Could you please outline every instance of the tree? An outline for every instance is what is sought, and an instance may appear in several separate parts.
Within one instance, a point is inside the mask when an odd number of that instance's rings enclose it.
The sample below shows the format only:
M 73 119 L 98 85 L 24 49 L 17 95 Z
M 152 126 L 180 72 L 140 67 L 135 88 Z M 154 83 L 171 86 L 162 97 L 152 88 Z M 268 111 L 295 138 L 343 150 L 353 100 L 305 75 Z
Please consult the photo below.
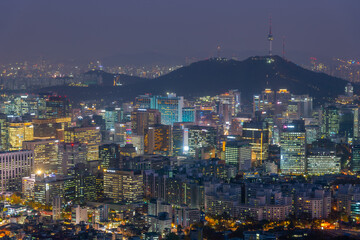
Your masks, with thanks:
M 179 236 L 174 233 L 170 233 L 166 235 L 165 239 L 168 240 L 180 240 Z

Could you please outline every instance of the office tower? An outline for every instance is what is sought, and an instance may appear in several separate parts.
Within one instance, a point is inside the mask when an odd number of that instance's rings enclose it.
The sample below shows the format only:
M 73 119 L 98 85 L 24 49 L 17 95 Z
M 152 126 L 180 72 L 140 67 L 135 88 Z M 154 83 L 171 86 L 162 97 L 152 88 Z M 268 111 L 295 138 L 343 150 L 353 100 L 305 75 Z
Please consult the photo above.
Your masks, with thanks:
M 144 153 L 144 136 L 132 135 L 132 139 L 131 140 L 132 144 L 134 147 L 136 151 L 136 155 L 143 155 Z
M 99 202 L 103 201 L 104 197 L 104 172 L 101 168 L 101 170 L 97 171 L 96 176 L 96 183 L 95 187 L 96 197 L 96 201 Z
M 351 168 L 353 172 L 359 172 L 360 170 L 360 143 L 357 141 L 353 143 L 352 150 L 352 157 Z
M 340 126 L 340 116 L 337 107 L 333 106 L 328 106 L 323 109 L 322 113 L 322 117 L 321 132 L 323 137 L 332 137 L 336 136 L 339 132 Z
M 121 147 L 120 148 L 120 152 L 121 164 L 122 164 L 125 158 L 134 158 L 137 154 L 136 148 L 135 148 L 133 144 L 126 144 L 125 146 Z
M 22 148 L 22 142 L 25 141 L 32 141 L 34 137 L 34 131 L 33 124 L 30 122 L 23 122 L 19 123 L 10 123 L 8 124 L 9 144 L 9 150 L 12 151 L 17 150 L 21 150 Z
M 156 109 L 155 104 L 155 96 L 152 96 L 148 94 L 144 95 L 141 95 L 135 98 L 134 108 L 137 109 Z
M 92 119 L 94 122 L 96 126 L 100 127 L 101 132 L 102 131 L 106 130 L 106 123 L 104 117 L 105 116 L 99 115 L 94 115 L 93 114 Z
M 306 134 L 303 120 L 296 120 L 290 123 L 283 125 L 282 130 L 280 142 L 280 168 L 282 173 L 289 174 L 304 174 L 306 171 Z
M 198 223 L 200 220 L 200 210 L 196 208 L 190 208 L 186 206 L 181 206 L 180 208 L 176 208 L 174 212 L 174 217 L 176 225 L 180 225 L 184 227 L 189 227 L 193 224 Z
M 135 109 L 135 110 L 131 112 L 131 125 L 132 133 L 136 135 L 143 136 L 144 136 L 144 132 L 146 128 L 147 130 L 149 126 L 159 124 L 161 123 L 161 115 L 159 111 L 155 109 Z
M 103 169 L 111 169 L 115 168 L 115 169 L 120 167 L 120 146 L 117 144 L 104 144 L 99 147 L 99 156 L 100 164 Z
M 261 95 L 261 99 L 265 105 L 270 104 L 274 104 L 275 102 L 275 92 L 272 90 L 268 88 L 263 91 L 262 91 Z
M 64 140 L 64 129 L 70 127 L 71 123 L 71 118 L 69 117 L 65 117 L 67 118 L 59 118 L 37 119 L 33 119 L 34 131 L 34 139 L 49 139 L 54 138 L 59 140 L 62 141 Z
M 109 131 L 115 131 L 115 123 L 120 122 L 122 119 L 122 112 L 120 108 L 119 108 L 110 107 L 105 109 L 105 115 L 104 115 L 106 130 Z
M 220 120 L 221 123 L 229 125 L 232 119 L 232 115 L 231 110 L 232 112 L 232 106 L 231 104 L 223 103 L 218 103 L 218 112 Z
M 49 173 L 53 173 L 58 171 L 60 166 L 61 166 L 61 163 L 58 158 L 58 148 L 59 140 L 51 139 L 49 140 L 42 140 L 24 141 L 23 144 L 23 149 L 26 150 L 30 150 L 34 152 L 34 165 L 33 167 L 36 172 L 39 171 L 49 174 Z
M 46 117 L 49 118 L 65 118 L 70 116 L 70 105 L 69 101 L 66 97 L 58 96 L 50 96 L 46 101 Z
M 87 222 L 88 220 L 88 212 L 86 207 L 82 207 L 79 205 L 74 205 L 72 209 L 71 222 L 74 224 L 80 224 L 82 222 Z
M 289 102 L 285 107 L 285 111 L 283 112 L 283 116 L 286 121 L 288 121 L 300 119 L 300 114 L 299 103 L 290 101 Z
M 167 97 L 157 96 L 155 104 L 155 108 L 158 109 L 161 114 L 161 124 L 168 125 L 172 125 L 176 122 L 181 122 L 182 120 L 183 97 L 177 97 L 176 94 L 172 93 L 165 96 Z
M 53 220 L 57 220 L 61 218 L 62 208 L 62 201 L 63 201 L 61 197 L 57 196 L 53 198 L 52 206 L 52 210 Z
M 351 83 L 348 83 L 345 87 L 345 93 L 347 97 L 353 97 L 354 92 L 353 87 Z
M 34 194 L 35 194 L 34 190 L 35 182 L 41 180 L 41 174 L 31 174 L 30 176 L 22 177 L 22 182 L 21 187 L 22 185 L 22 190 L 21 192 L 24 198 L 31 200 L 34 200 Z
M 291 93 L 286 89 L 279 89 L 276 93 L 276 100 L 277 104 L 287 104 L 288 102 L 291 98 Z
M 99 146 L 101 141 L 101 137 L 100 128 L 98 127 L 70 127 L 72 128 L 67 128 L 64 133 L 65 134 L 64 138 L 64 142 L 67 143 L 77 143 L 86 144 L 87 146 L 87 160 L 90 161 L 98 160 L 99 156 Z
M 184 107 L 182 110 L 182 122 L 195 122 L 195 108 L 191 107 Z
M 172 130 L 170 125 L 166 125 L 159 124 L 151 126 L 149 128 L 145 130 L 144 145 L 144 149 L 146 154 L 153 154 L 172 155 Z
M 226 142 L 225 149 L 225 161 L 227 164 L 231 164 L 236 166 L 238 170 L 243 171 L 245 171 L 251 168 L 251 146 L 249 142 L 241 141 L 228 141 L 230 142 Z
M 131 129 L 131 123 L 116 123 L 115 125 L 115 129 L 114 142 L 121 144 L 125 144 L 127 141 L 128 135 L 128 131 L 132 130 Z
M 356 127 L 354 123 L 355 123 L 355 116 L 357 107 L 351 106 L 349 107 L 345 106 L 338 110 L 340 111 L 339 112 L 340 117 L 339 124 L 339 136 L 345 137 L 346 141 L 350 144 L 353 142 L 354 138 L 354 127 Z
M 178 125 L 174 125 L 172 133 L 173 139 L 173 143 L 172 141 L 173 147 L 173 155 L 176 156 L 182 155 L 184 150 L 184 131 L 183 126 Z
M 340 162 L 341 158 L 336 156 L 335 151 L 321 150 L 321 149 L 317 151 L 312 151 L 310 155 L 307 158 L 307 173 L 310 175 L 315 175 L 334 174 L 339 174 L 341 170 L 341 167 Z
M 4 151 L 8 150 L 9 146 L 9 141 L 8 128 L 8 124 L 6 115 L 2 114 L 0 114 L 0 151 Z
M 72 200 L 72 197 L 74 193 L 74 188 L 67 189 L 67 185 L 69 185 L 69 180 L 73 184 L 72 177 L 67 176 L 55 175 L 50 175 L 46 177 L 43 175 L 36 175 L 34 185 L 34 201 L 43 205 L 48 206 L 52 204 L 55 197 L 61 197 L 64 201 L 68 201 Z
M 76 203 L 81 204 L 83 204 L 89 201 L 95 201 L 96 199 L 96 176 L 92 174 L 84 163 L 78 163 L 73 168 L 69 170 L 71 174 L 68 174 L 72 177 L 71 181 L 73 181 L 74 191 L 73 197 L 71 200 Z
M 255 115 L 255 112 L 262 111 L 263 109 L 263 103 L 261 99 L 261 96 L 259 95 L 254 95 L 253 98 L 253 115 Z
M 233 104 L 235 109 L 234 110 L 234 116 L 236 116 L 240 111 L 241 113 L 241 92 L 237 89 L 232 89 L 234 90 L 229 90 L 229 93 L 233 95 L 234 97 L 234 104 Z
M 201 126 L 196 126 L 198 125 L 191 126 L 191 125 L 186 128 L 184 128 L 184 133 L 183 137 L 184 141 L 183 150 L 184 148 L 184 154 L 186 154 L 195 157 L 199 157 L 199 156 L 204 148 L 211 148 L 215 149 L 217 144 L 217 131 L 215 127 Z
M 78 163 L 86 163 L 87 161 L 87 157 L 88 153 L 86 144 L 76 143 L 60 143 L 58 147 L 59 151 L 58 154 L 58 158 L 61 165 L 59 168 L 58 172 L 59 172 L 64 175 L 68 175 L 69 171 L 69 169 L 73 167 Z
M 268 124 L 265 122 L 259 122 L 253 121 L 251 122 L 247 122 L 243 124 L 243 136 L 242 134 L 243 139 L 251 141 L 250 142 L 250 144 L 252 148 L 252 163 L 256 166 L 261 166 L 263 161 L 265 161 L 268 157 L 269 139 L 269 135 Z
M 305 126 L 306 132 L 306 142 L 307 144 L 311 144 L 319 138 L 320 134 L 320 127 L 317 125 L 307 125 Z
M 143 174 L 139 171 L 112 170 L 106 170 L 104 173 L 104 197 L 112 199 L 116 203 L 118 202 L 131 203 L 142 202 L 144 194 L 143 189 Z
M 12 191 L 21 191 L 22 177 L 28 176 L 32 173 L 33 169 L 34 153 L 31 151 L 26 150 L 24 151 L 16 151 L 4 152 L 0 153 L 0 160 L 1 166 L 0 170 L 1 182 L 1 192 Z
M 299 118 L 307 118 L 312 117 L 313 109 L 313 98 L 308 95 L 292 95 L 289 101 L 289 104 L 291 104 L 294 106 L 296 106 L 298 119 Z
M 354 109 L 354 115 L 353 130 L 354 132 L 353 133 L 354 141 L 356 141 L 360 140 L 360 127 L 359 120 L 360 118 L 359 113 L 359 109 L 358 107 Z

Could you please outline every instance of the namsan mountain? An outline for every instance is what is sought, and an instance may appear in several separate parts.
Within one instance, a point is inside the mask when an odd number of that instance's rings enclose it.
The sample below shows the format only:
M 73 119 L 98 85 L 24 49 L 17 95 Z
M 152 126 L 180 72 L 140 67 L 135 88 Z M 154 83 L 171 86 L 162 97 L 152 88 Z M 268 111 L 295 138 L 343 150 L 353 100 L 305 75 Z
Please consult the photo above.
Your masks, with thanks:
M 167 74 L 154 79 L 148 79 L 133 77 L 122 75 L 117 76 L 117 81 L 122 82 L 121 86 L 110 86 L 110 84 L 91 85 L 86 88 L 63 86 L 53 87 L 37 90 L 40 91 L 53 91 L 63 95 L 68 95 L 72 100 L 97 99 L 111 100 L 115 99 L 132 100 L 138 95 L 146 93 L 159 94 L 164 94 L 167 92 L 174 92 L 180 95 L 188 98 L 202 96 L 219 94 L 231 89 L 238 89 L 242 93 L 242 97 L 250 100 L 253 94 L 260 93 L 263 89 L 268 88 L 275 90 L 286 88 L 292 93 L 297 94 L 308 94 L 318 100 L 333 98 L 344 92 L 344 88 L 348 81 L 321 73 L 314 72 L 303 68 L 290 61 L 284 59 L 278 56 L 257 56 L 251 57 L 243 61 L 232 60 L 221 58 L 214 58 L 193 63 Z M 104 74 L 108 80 L 110 74 L 103 72 L 97 72 L 97 74 Z M 106 82 L 112 82 L 111 79 Z

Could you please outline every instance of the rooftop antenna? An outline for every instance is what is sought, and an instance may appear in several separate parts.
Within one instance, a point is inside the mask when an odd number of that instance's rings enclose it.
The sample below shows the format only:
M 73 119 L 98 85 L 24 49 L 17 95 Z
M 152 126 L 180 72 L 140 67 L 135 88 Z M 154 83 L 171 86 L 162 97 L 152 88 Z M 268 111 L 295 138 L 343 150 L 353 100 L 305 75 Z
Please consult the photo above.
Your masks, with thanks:
M 285 58 L 285 36 L 283 36 L 282 41 L 282 56 L 284 60 Z
M 270 15 L 269 22 L 269 32 L 268 36 L 269 46 L 269 56 L 272 56 L 272 43 L 273 39 L 272 30 L 272 19 Z
M 217 58 L 221 58 L 220 57 L 221 46 L 219 44 L 217 47 Z

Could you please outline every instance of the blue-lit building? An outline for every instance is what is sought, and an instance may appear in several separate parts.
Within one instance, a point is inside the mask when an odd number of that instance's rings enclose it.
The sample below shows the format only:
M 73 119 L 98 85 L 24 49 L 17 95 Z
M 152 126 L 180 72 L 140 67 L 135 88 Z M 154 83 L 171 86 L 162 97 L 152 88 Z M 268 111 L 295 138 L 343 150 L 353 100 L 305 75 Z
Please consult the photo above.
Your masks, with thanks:
M 161 114 L 161 124 L 168 125 L 172 125 L 176 122 L 182 122 L 183 120 L 182 116 L 183 110 L 183 97 L 177 97 L 175 93 L 170 93 L 165 96 L 160 96 L 142 95 L 136 98 L 135 103 L 135 108 L 140 109 L 158 109 Z
M 122 116 L 121 109 L 119 108 L 106 108 L 105 111 L 105 122 L 106 130 L 109 131 L 114 131 L 115 129 L 115 123 L 119 122 L 121 119 L 121 114 Z
M 195 108 L 191 107 L 184 107 L 182 110 L 182 122 L 195 122 Z
M 306 171 L 306 133 L 304 124 L 304 120 L 294 120 L 292 123 L 284 124 L 282 130 L 280 141 L 280 166 L 282 173 L 289 174 L 304 174 Z

